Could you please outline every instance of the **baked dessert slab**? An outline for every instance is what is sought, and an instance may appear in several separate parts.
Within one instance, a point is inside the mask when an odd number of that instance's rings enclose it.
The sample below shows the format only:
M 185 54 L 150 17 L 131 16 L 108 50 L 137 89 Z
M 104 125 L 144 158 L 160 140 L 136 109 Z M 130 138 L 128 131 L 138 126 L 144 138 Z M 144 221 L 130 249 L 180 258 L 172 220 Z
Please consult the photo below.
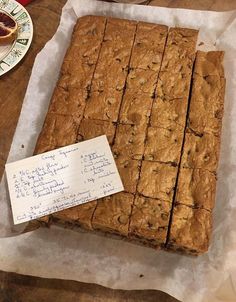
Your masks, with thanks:
M 98 201 L 94 214 L 92 218 L 92 225 L 93 229 L 97 230 L 101 230 L 101 231 L 126 237 L 128 236 L 129 221 L 131 213 L 131 209 L 134 199 L 134 195 L 129 193 L 121 192 L 110 196 L 106 197 Z
M 153 104 L 152 115 L 151 114 L 150 125 L 151 127 L 164 128 L 169 128 L 176 127 L 176 125 L 180 126 L 180 127 L 184 128 L 186 123 L 186 105 L 182 98 L 176 99 L 168 99 L 170 100 L 158 98 L 160 99 L 156 99 Z
M 79 45 L 80 47 L 81 43 L 82 43 L 86 44 L 91 41 L 91 37 L 96 37 L 103 38 L 104 34 L 104 30 L 107 20 L 105 17 L 99 16 L 94 16 L 86 15 L 88 16 L 83 16 L 79 18 L 77 23 L 75 25 L 74 29 L 74 33 L 71 39 L 72 41 L 71 45 Z M 89 40 L 81 41 L 81 37 L 89 38 L 87 39 Z M 68 58 L 67 54 L 65 58 Z M 70 51 L 70 49 L 67 50 Z
M 134 44 L 130 65 L 131 69 L 135 69 L 150 70 L 157 72 L 159 72 L 162 61 L 163 53 L 165 45 L 168 32 L 168 27 L 164 25 L 160 25 L 147 23 L 143 22 L 138 22 Z
M 81 122 L 79 128 L 77 136 L 77 141 L 81 141 L 91 139 L 98 136 L 102 135 L 106 135 L 109 143 L 111 146 L 114 140 L 116 128 L 114 124 L 112 122 L 100 120 L 86 119 L 84 118 Z
M 172 210 L 170 229 L 167 238 L 167 248 L 183 250 L 187 253 L 194 254 L 199 254 L 205 252 L 208 248 L 212 225 L 212 211 L 214 207 L 216 190 L 216 175 L 219 157 L 220 145 L 220 137 L 222 122 L 224 98 L 225 84 L 224 74 L 222 65 L 223 57 L 223 52 L 199 52 L 197 53 L 193 76 L 192 90 L 190 98 L 188 122 L 186 128 L 185 139 L 176 190 L 176 194 Z
M 188 120 L 185 137 L 185 140 L 181 165 L 183 168 L 200 169 L 207 170 L 213 173 L 216 173 L 218 164 L 220 147 L 220 138 L 222 123 L 224 101 L 225 85 L 224 73 L 222 64 L 223 62 L 224 53 L 220 51 L 204 52 L 198 51 L 197 53 L 193 76 L 192 91 L 190 99 Z
M 151 117 L 151 125 L 157 127 L 165 127 L 173 120 L 173 127 L 177 123 L 184 127 L 186 119 L 188 102 L 193 64 L 195 57 L 195 50 L 198 33 L 196 30 L 181 28 L 171 28 L 169 32 L 162 64 L 157 87 L 156 96 L 157 96 L 154 102 Z M 165 105 L 170 107 L 166 112 L 164 118 L 159 114 L 159 104 L 162 108 Z M 175 111 L 177 112 L 177 117 L 172 114 Z M 167 105 L 162 103 L 169 103 Z M 175 108 L 171 108 L 172 105 Z
M 116 90 L 112 88 L 107 88 L 109 89 L 98 91 L 92 91 L 91 90 L 89 99 L 87 101 L 85 109 L 84 117 L 88 119 L 94 119 L 105 120 L 113 122 L 117 122 L 119 113 L 119 109 L 122 101 L 122 97 L 123 95 L 122 91 Z
M 77 88 L 71 87 L 67 85 L 62 87 L 64 79 L 58 83 L 61 85 L 56 88 L 52 97 L 50 106 L 49 111 L 51 113 L 60 115 L 71 116 L 75 119 L 77 124 L 80 122 L 83 116 L 83 112 L 86 104 L 87 92 L 87 90 L 82 91 Z
M 122 103 L 119 120 L 121 123 L 136 124 L 145 124 L 148 122 L 152 105 L 158 79 L 158 76 L 160 69 L 168 30 L 166 26 L 155 25 L 155 26 L 145 23 L 140 22 L 137 26 L 136 34 L 132 51 L 129 73 L 127 79 L 125 92 Z M 152 28 L 152 38 L 150 34 Z M 148 38 L 144 35 L 149 35 Z
M 165 44 L 167 33 L 167 27 L 163 26 L 155 26 L 154 37 L 156 38 L 155 42 L 158 46 L 159 53 L 155 53 L 154 61 L 156 65 L 155 70 L 151 70 L 148 66 L 144 69 L 139 67 L 133 68 L 131 62 L 134 55 L 141 44 L 136 43 L 143 34 L 148 30 L 151 25 L 142 23 L 136 23 L 136 30 L 131 53 L 128 72 L 127 76 L 125 89 L 123 90 L 122 101 L 117 121 L 118 121 L 114 143 L 112 150 L 116 160 L 117 166 L 123 182 L 125 191 L 134 194 L 136 193 L 138 181 L 140 176 L 141 160 L 143 158 L 147 125 L 148 120 L 158 79 L 158 75 Z M 122 194 L 118 194 L 116 200 L 116 197 L 105 199 L 100 202 L 97 207 L 94 215 L 92 219 L 92 223 L 96 229 L 107 232 L 124 235 L 124 230 L 117 229 L 117 225 L 109 223 L 109 228 L 107 225 L 107 220 L 104 216 L 104 209 L 108 209 L 109 205 L 108 200 L 115 202 L 112 212 L 119 213 L 122 206 Z M 127 219 L 126 237 L 128 237 L 128 228 L 132 212 L 134 196 L 129 194 L 130 205 L 130 212 L 127 208 Z M 143 52 L 136 54 L 136 59 L 143 61 Z M 100 108 L 102 112 L 107 112 L 106 109 Z M 149 44 L 154 42 L 145 40 Z M 136 105 L 141 105 L 140 108 Z M 120 222 L 118 225 L 120 227 Z
M 171 210 L 178 171 L 178 166 L 180 159 L 184 135 L 184 131 L 187 115 L 188 97 L 189 95 L 192 71 L 195 55 L 195 48 L 198 32 L 194 30 L 170 28 L 168 34 L 160 70 L 158 74 L 158 78 L 157 85 L 154 96 L 154 101 L 150 113 L 150 119 L 146 135 L 144 158 L 145 159 L 142 163 L 140 176 L 137 188 L 138 193 L 146 197 L 158 199 L 164 201 L 169 201 L 169 205 Z M 170 123 L 173 116 L 169 117 L 168 114 L 163 122 L 158 120 L 159 112 L 159 103 L 173 101 L 171 105 L 175 108 L 175 101 L 181 99 L 182 115 L 182 124 Z M 164 242 L 159 242 L 159 246 L 165 244 L 165 239 Z M 180 81 L 181 77 L 181 85 L 174 85 Z M 164 229 L 167 236 L 168 227 Z M 140 216 L 140 223 L 142 223 L 143 218 Z M 130 218 L 132 222 L 133 211 Z M 149 216 L 152 211 L 150 207 L 150 209 Z M 138 219 L 135 224 L 139 224 Z M 158 240 L 156 237 L 156 247 Z M 170 112 L 176 109 L 172 109 L 168 112 Z M 147 220 L 151 218 L 147 216 Z
M 188 119 L 188 128 L 192 129 L 196 133 L 200 135 L 204 133 L 212 134 L 216 136 L 220 136 L 221 130 L 224 106 L 225 82 L 224 73 L 222 65 L 224 53 L 219 51 L 205 52 L 199 52 L 197 54 L 193 78 L 192 92 L 190 104 L 190 111 Z M 201 114 L 197 114 L 200 110 Z
M 168 242 L 166 246 L 167 248 L 178 252 L 182 252 L 193 255 L 197 255 L 206 252 L 209 246 L 211 231 L 212 233 L 212 213 L 204 209 L 194 209 L 190 207 L 183 205 L 175 205 L 173 211 L 171 228 L 170 229 L 169 238 Z
M 126 90 L 127 92 L 132 94 L 134 93 L 142 96 L 146 94 L 151 97 L 153 97 L 155 92 L 157 81 L 157 72 L 152 70 L 146 70 L 139 68 L 141 69 L 130 69 L 130 71 L 127 78 L 126 86 Z M 132 56 L 133 58 L 133 53 Z
M 189 97 L 192 72 L 195 56 L 195 48 L 198 35 L 198 31 L 189 29 L 177 28 L 171 28 L 169 31 L 158 80 L 153 106 L 151 112 L 150 123 L 147 132 L 147 137 L 144 158 L 150 161 L 143 161 L 142 168 L 138 188 L 138 192 L 146 196 L 170 202 L 170 212 L 168 226 L 171 222 L 174 197 L 178 174 L 178 170 L 179 166 L 184 138 L 185 127 L 187 118 L 188 102 Z M 168 230 L 165 237 L 168 238 Z
M 185 137 L 184 149 L 183 152 L 182 161 L 181 165 L 186 168 L 197 168 L 206 169 L 214 173 L 217 169 L 219 157 L 220 145 L 220 138 L 212 134 L 204 133 L 200 135 L 195 133 L 189 129 L 187 129 Z
M 127 192 L 135 194 L 136 192 L 138 181 L 140 176 L 141 162 L 140 160 L 135 160 L 131 159 L 125 155 L 118 155 L 114 154 L 115 160 L 121 179 L 123 183 L 125 192 Z
M 65 89 L 65 91 L 71 88 L 75 88 L 78 96 L 79 96 L 78 101 L 84 105 L 89 93 L 94 72 L 100 51 L 103 39 L 105 29 L 106 25 L 106 18 L 97 16 L 95 17 L 89 16 L 91 17 L 83 17 L 77 22 L 76 27 L 75 34 L 73 35 L 72 40 L 71 46 L 69 47 L 64 59 L 61 70 L 61 77 L 58 83 L 58 86 Z M 69 114 L 73 115 L 80 114 L 81 116 L 85 106 L 83 106 L 82 111 L 80 107 L 79 110 L 69 111 Z M 58 114 L 63 112 L 57 111 Z M 96 22 L 94 24 L 94 18 L 95 18 Z M 55 108 L 51 110 L 55 111 Z
M 202 77 L 211 76 L 216 76 L 220 78 L 224 78 L 224 68 L 222 64 L 223 62 L 224 56 L 224 52 L 222 51 L 208 51 L 210 52 L 197 51 L 196 65 L 195 66 L 194 71 L 194 75 L 196 74 Z
M 138 193 L 147 197 L 159 199 L 169 201 L 171 202 L 173 197 L 175 185 L 176 178 L 178 169 L 170 164 L 166 164 L 155 162 L 147 161 L 143 161 L 142 164 L 140 177 L 137 189 Z
M 91 95 L 87 102 L 85 110 L 85 117 L 96 119 L 117 121 L 124 88 L 128 72 L 128 67 L 132 49 L 136 28 L 136 22 L 117 19 L 107 18 L 106 27 L 102 45 L 93 79 Z
M 203 208 L 210 211 L 214 208 L 215 199 L 216 191 L 216 175 L 207 170 L 200 169 L 196 169 L 180 168 L 178 179 L 178 184 L 176 194 L 176 202 L 182 204 L 195 208 Z
M 124 187 L 124 192 L 119 193 L 50 215 L 50 222 L 73 228 L 78 227 L 92 231 L 115 234 L 123 238 L 156 248 L 162 248 L 197 255 L 207 250 L 211 231 L 211 212 L 214 206 L 217 162 L 219 157 L 220 132 L 223 112 L 224 78 L 222 64 L 223 52 L 203 53 L 199 51 L 195 61 L 195 49 L 198 31 L 184 28 L 168 28 L 162 25 L 93 16 L 87 16 L 79 19 L 73 33 L 71 45 L 66 54 L 58 83 L 53 95 L 45 122 L 34 153 L 40 153 L 105 134 L 108 138 Z M 201 118 L 196 112 L 200 108 L 205 115 Z M 45 217 L 40 220 L 47 224 L 49 217 Z M 196 232 L 201 232 L 199 239 Z M 212 106 L 206 100 L 211 100 Z
M 188 121 L 188 125 L 195 133 L 199 134 L 206 133 L 213 134 L 220 137 L 221 131 L 221 127 L 223 115 L 224 105 L 224 99 L 225 79 L 214 76 L 207 76 L 206 79 L 195 74 L 193 84 L 193 95 L 191 101 L 191 105 L 189 117 Z M 199 110 L 202 114 L 198 114 Z
M 171 204 L 170 202 L 157 199 L 149 198 L 139 195 L 137 195 L 133 206 L 131 219 L 130 220 L 129 234 L 129 238 L 140 241 L 146 245 L 158 248 L 165 245 L 166 238 L 168 229 Z
M 76 141 L 76 138 L 78 129 L 78 125 L 73 117 L 68 115 L 63 115 L 53 114 L 49 112 L 45 120 L 43 128 L 38 139 L 34 153 L 37 154 L 52 150 L 61 147 L 72 144 Z
M 142 94 L 134 93 L 134 91 L 130 92 L 130 91 L 131 90 L 127 89 L 122 102 L 119 119 L 120 123 L 125 124 L 143 125 L 145 126 L 145 128 L 148 123 L 152 106 L 153 102 L 153 98 L 148 94 Z
M 113 153 L 118 156 L 122 156 L 122 154 L 126 154 L 127 157 L 131 159 L 140 160 L 142 159 L 144 152 L 144 148 L 146 133 L 146 127 L 145 127 L 141 125 L 119 124 L 117 127 L 115 140 L 114 145 L 112 149 Z
M 146 160 L 156 161 L 166 163 L 171 163 L 177 166 L 179 164 L 184 134 L 184 128 L 178 125 L 174 126 L 176 127 L 171 126 L 166 128 L 154 127 L 149 127 L 148 130 L 144 156 Z

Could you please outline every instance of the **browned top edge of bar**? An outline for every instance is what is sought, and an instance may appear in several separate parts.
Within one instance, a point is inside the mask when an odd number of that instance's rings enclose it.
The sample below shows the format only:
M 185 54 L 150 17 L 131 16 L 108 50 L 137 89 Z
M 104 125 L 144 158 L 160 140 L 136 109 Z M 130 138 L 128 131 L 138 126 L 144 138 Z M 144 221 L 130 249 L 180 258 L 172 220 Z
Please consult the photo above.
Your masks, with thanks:
M 73 40 L 73 36 L 75 36 L 77 32 L 76 31 L 79 27 L 82 21 L 87 20 L 91 20 L 92 18 L 97 19 L 103 19 L 106 17 L 100 16 L 84 16 L 80 18 L 79 18 L 73 32 L 72 38 Z M 163 28 L 163 30 L 168 28 L 164 25 L 160 25 L 152 23 L 143 22 L 139 22 L 137 23 L 141 25 L 139 26 L 152 26 L 156 27 L 157 26 Z M 132 24 L 136 21 L 124 20 L 125 19 L 112 18 L 108 17 L 107 20 L 112 21 L 112 20 L 124 22 L 128 24 Z M 46 218 L 45 216 L 42 220 L 45 222 L 46 222 Z
M 197 39 L 198 33 L 199 31 L 194 29 L 180 28 L 170 28 L 169 32 L 170 40 L 172 39 L 172 33 L 176 33 L 176 32 L 182 36 L 183 37 L 189 37 L 192 42 L 191 47 L 193 47 L 194 56 L 193 60 L 194 60 L 191 67 L 191 74 L 189 86 L 189 90 L 187 104 L 187 108 L 185 122 L 184 134 L 180 155 L 180 160 L 178 166 L 178 171 L 177 173 L 175 186 L 172 201 L 172 205 L 169 222 L 168 230 L 165 244 L 165 248 L 168 248 L 169 241 L 171 230 L 173 214 L 174 214 L 175 201 L 177 190 L 178 181 L 179 173 L 181 165 L 181 161 L 183 153 L 185 139 L 185 135 L 187 126 L 188 117 L 190 104 L 191 92 L 193 77 L 192 79 L 193 75 L 194 66 L 196 58 L 196 52 L 195 54 Z M 184 40 L 183 43 L 185 42 Z
M 216 78 L 224 78 L 224 69 L 223 65 L 224 51 L 208 51 L 210 52 L 197 51 L 196 56 L 195 62 L 192 75 L 192 86 L 195 79 L 193 78 L 197 75 L 204 78 L 208 76 L 212 76 Z M 195 255 L 199 255 L 207 251 L 209 246 L 209 237 L 211 237 L 212 228 L 210 227 L 206 229 L 206 240 L 203 246 L 199 247 L 199 253 L 196 249 L 192 254 Z M 172 218 L 169 227 L 169 232 L 166 243 L 166 247 L 168 247 L 169 242 L 171 234 Z M 196 208 L 186 205 L 182 205 L 196 210 L 209 211 L 210 215 L 212 215 L 208 209 L 202 208 Z M 191 108 L 191 98 L 192 94 L 190 93 L 189 97 L 188 112 L 189 116 L 189 111 Z M 176 195 L 174 197 L 172 214 L 176 204 L 177 207 L 179 203 L 175 199 Z M 188 121 L 186 122 L 185 133 L 188 131 Z M 177 178 L 176 189 L 177 193 L 178 180 Z M 180 163 L 180 165 L 179 172 L 182 168 Z M 182 150 L 181 158 L 182 156 L 184 150 Z M 218 122 L 222 124 L 222 120 Z M 183 149 L 184 149 L 184 142 L 183 144 Z M 188 120 L 188 115 L 187 119 Z M 191 250 L 190 253 L 191 255 Z
M 171 27 L 170 32 L 173 31 L 178 30 L 178 29 L 186 31 L 186 35 L 187 33 L 196 32 L 196 30 L 193 30 L 185 28 L 172 28 Z M 148 24 L 156 26 L 158 25 L 159 26 L 163 26 L 163 28 L 168 28 L 164 25 L 160 25 L 152 23 L 142 22 L 138 22 L 138 24 L 144 24 L 142 25 Z M 81 17 L 78 21 L 79 21 L 84 18 L 89 17 L 99 17 L 104 18 L 106 17 L 98 16 L 83 16 L 85 17 Z M 123 19 L 114 18 L 115 19 L 120 20 L 122 20 L 123 22 Z M 112 18 L 109 17 L 108 19 L 113 20 L 113 18 Z M 136 21 L 131 21 L 129 22 L 134 22 Z M 129 20 L 124 20 L 126 21 L 130 21 Z
M 156 28 L 160 29 L 164 32 L 168 30 L 168 27 L 165 25 L 161 25 L 153 23 L 145 22 L 141 22 L 124 19 L 110 17 L 100 16 L 86 15 L 88 16 L 83 16 L 79 18 L 78 19 L 74 27 L 71 39 L 71 43 L 73 42 L 73 39 L 75 39 L 77 35 L 78 30 L 80 30 L 81 23 L 91 22 L 93 19 L 102 20 L 106 20 L 112 23 L 112 21 L 121 22 L 121 24 L 124 23 L 128 25 L 131 24 L 138 24 L 140 29 L 140 30 L 152 27 L 152 28 Z M 45 216 L 39 219 L 40 224 L 45 225 L 49 223 L 50 216 Z M 72 44 L 70 44 L 64 58 L 64 61 L 68 55 L 68 52 Z M 48 113 L 47 114 L 45 118 L 44 124 L 41 131 L 44 129 L 45 124 Z M 34 152 L 35 155 L 38 152 Z M 60 76 L 59 78 L 58 82 L 60 80 Z
M 199 75 L 203 77 L 210 76 L 217 76 L 223 78 L 224 78 L 224 70 L 223 63 L 225 51 L 210 51 L 206 52 L 197 50 L 194 72 L 193 77 L 195 73 L 196 74 Z
M 172 51 L 171 49 L 171 45 L 175 43 L 174 39 L 178 40 L 179 47 L 184 49 L 188 49 L 191 51 L 187 51 L 186 57 L 192 56 L 192 62 L 191 71 L 192 69 L 195 55 L 195 49 L 197 40 L 198 30 L 195 30 L 183 28 L 170 28 L 167 39 L 166 38 L 166 43 L 162 59 L 162 61 L 166 59 L 165 58 L 166 50 Z M 189 80 L 188 78 L 189 83 L 188 85 L 190 89 L 191 76 L 189 76 Z M 185 37 L 184 41 L 182 41 L 182 37 Z M 162 68 L 161 66 L 160 71 L 161 73 Z M 167 54 L 167 60 L 169 59 Z M 131 221 L 132 219 L 132 215 L 130 219 Z M 158 81 L 159 79 L 159 74 L 158 76 Z M 187 122 L 187 118 L 186 116 L 186 120 Z M 150 125 L 150 121 L 149 119 L 149 123 Z M 177 36 L 180 35 L 180 37 Z

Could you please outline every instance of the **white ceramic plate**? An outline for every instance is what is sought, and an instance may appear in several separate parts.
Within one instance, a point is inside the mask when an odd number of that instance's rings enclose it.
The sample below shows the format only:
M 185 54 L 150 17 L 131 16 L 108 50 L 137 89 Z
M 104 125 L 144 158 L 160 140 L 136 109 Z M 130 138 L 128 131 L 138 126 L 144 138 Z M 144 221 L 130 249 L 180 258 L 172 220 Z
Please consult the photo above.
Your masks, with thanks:
M 20 62 L 27 52 L 29 48 L 32 41 L 33 35 L 33 26 L 32 21 L 30 16 L 24 7 L 20 4 L 14 0 L 0 0 L 0 10 L 10 15 L 17 22 L 18 26 L 18 32 L 15 41 L 11 44 L 4 46 L 0 46 L 0 76 L 1 76 L 10 70 Z

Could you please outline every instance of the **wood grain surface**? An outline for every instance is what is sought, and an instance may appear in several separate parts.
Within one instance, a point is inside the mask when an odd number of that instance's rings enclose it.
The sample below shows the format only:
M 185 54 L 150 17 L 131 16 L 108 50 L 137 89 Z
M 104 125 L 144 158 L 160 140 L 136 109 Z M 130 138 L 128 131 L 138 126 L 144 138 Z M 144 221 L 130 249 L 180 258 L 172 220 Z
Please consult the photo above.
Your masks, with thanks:
M 54 34 L 58 25 L 62 7 L 67 0 L 34 0 L 27 8 L 33 20 L 35 33 L 32 45 L 24 60 L 11 71 L 4 76 L 0 78 L 0 180 L 2 175 L 20 112 L 23 100 L 35 58 L 38 52 L 43 48 L 45 44 Z M 27 302 L 30 301 L 50 302 L 61 301 L 65 302 L 74 301 L 83 301 L 108 302 L 127 301 L 131 302 L 138 301 L 172 302 L 177 301 L 168 295 L 158 291 L 117 291 L 109 289 L 96 285 L 81 283 L 72 281 L 44 279 L 19 275 L 11 273 L 5 273 L 0 271 L 0 302 L 21 301 Z M 230 0 L 148 0 L 144 4 L 176 8 L 184 8 L 221 11 L 236 9 L 236 0 Z
M 50 279 L 45 279 L 28 276 L 19 275 L 14 273 L 10 273 L 0 272 L 0 302 L 76 302 L 150 302 L 177 302 L 179 301 L 162 292 L 153 290 L 131 290 L 133 291 L 115 290 L 109 289 L 98 285 L 66 280 Z

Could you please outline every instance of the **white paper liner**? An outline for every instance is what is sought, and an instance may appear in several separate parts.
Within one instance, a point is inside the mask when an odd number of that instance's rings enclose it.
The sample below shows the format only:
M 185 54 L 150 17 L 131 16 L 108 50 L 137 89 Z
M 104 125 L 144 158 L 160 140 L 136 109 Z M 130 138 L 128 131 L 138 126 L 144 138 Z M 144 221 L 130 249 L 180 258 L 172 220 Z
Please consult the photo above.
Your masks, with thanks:
M 236 66 L 236 11 L 223 13 L 118 4 L 99 2 L 92 0 L 69 0 L 63 10 L 61 21 L 57 32 L 52 39 L 37 56 L 24 101 L 22 110 L 9 155 L 8 162 L 18 160 L 32 155 L 35 144 L 46 114 L 50 97 L 54 88 L 63 58 L 69 43 L 71 33 L 77 17 L 90 14 L 97 15 L 104 15 L 151 22 L 173 26 L 179 26 L 200 29 L 199 42 L 203 41 L 204 45 L 197 47 L 202 50 L 213 50 L 217 49 L 225 51 L 225 70 L 227 82 L 220 163 L 218 173 L 217 198 L 214 214 L 214 224 L 212 244 L 207 254 L 194 258 L 151 249 L 116 240 L 85 233 L 80 233 L 55 227 L 48 229 L 40 229 L 30 233 L 19 235 L 25 226 L 13 227 L 5 174 L 0 185 L 0 237 L 7 237 L 0 239 L 0 269 L 44 277 L 71 279 L 86 282 L 96 283 L 113 288 L 130 289 L 158 289 L 168 293 L 184 302 L 203 302 L 236 301 L 236 142 L 236 78 L 235 74 Z M 145 276 L 140 278 L 140 274 Z

